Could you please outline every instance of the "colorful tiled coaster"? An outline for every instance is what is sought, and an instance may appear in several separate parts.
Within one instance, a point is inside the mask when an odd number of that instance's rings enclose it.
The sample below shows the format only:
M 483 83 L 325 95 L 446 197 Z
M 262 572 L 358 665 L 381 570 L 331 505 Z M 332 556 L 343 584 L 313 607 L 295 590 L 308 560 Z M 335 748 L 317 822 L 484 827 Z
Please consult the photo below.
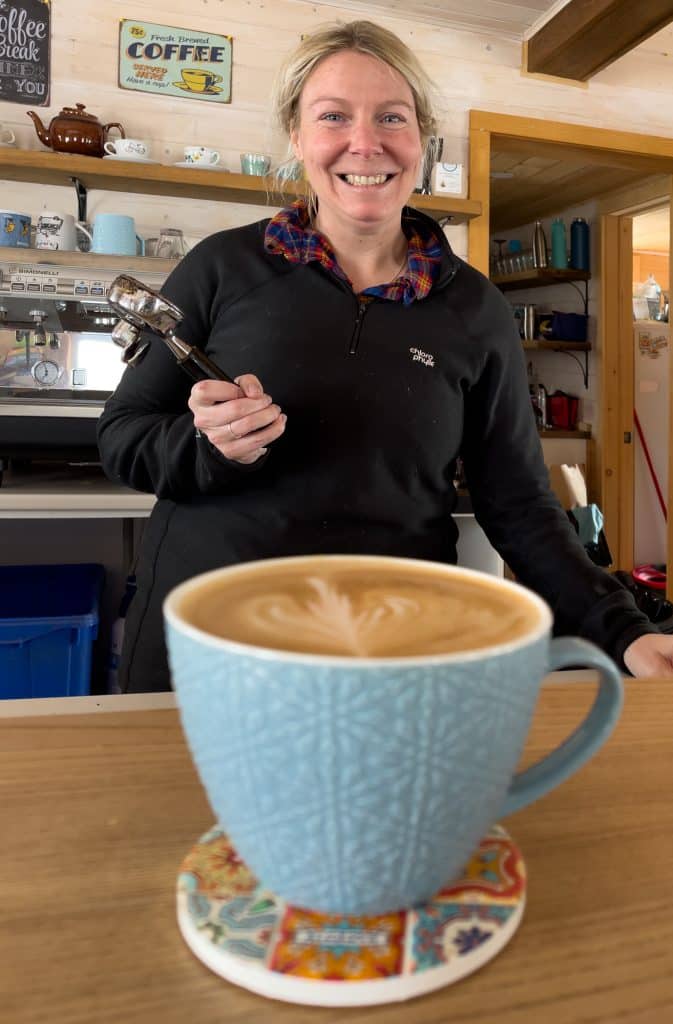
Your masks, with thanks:
M 239 858 L 225 833 L 217 827 L 202 836 L 182 864 L 177 886 L 177 913 L 180 930 L 189 947 L 207 966 L 227 980 L 268 997 L 296 1003 L 327 1006 L 357 1006 L 405 1000 L 450 984 L 483 966 L 507 944 L 523 917 L 527 879 L 521 854 L 505 830 L 496 825 L 483 840 L 459 880 L 441 890 L 432 901 L 412 909 L 383 915 L 362 917 L 329 915 L 290 906 L 262 886 Z

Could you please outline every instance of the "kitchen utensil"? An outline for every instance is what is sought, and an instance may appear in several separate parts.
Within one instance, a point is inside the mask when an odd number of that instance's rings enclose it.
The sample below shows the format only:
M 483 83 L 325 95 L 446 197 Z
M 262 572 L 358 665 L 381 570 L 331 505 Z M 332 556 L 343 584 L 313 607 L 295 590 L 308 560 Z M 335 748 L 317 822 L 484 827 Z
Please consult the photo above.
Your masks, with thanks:
M 141 139 L 121 138 L 114 141 L 107 141 L 104 145 L 105 152 L 109 155 L 113 155 L 127 160 L 144 159 L 149 158 L 149 146 L 147 142 Z
M 220 158 L 220 153 L 216 150 L 208 147 L 200 146 L 188 146 L 184 148 L 184 162 L 190 165 L 203 164 L 213 166 L 219 164 Z
M 535 340 L 536 334 L 535 313 L 537 307 L 533 304 L 525 304 L 523 307 L 523 334 L 524 340 L 529 341 Z
M 242 173 L 249 175 L 264 176 L 269 172 L 271 161 L 270 157 L 262 154 L 249 153 L 245 153 L 240 155 Z
M 51 121 L 48 128 L 44 126 L 38 114 L 33 111 L 27 111 L 27 115 L 32 119 L 39 139 L 46 146 L 58 151 L 101 157 L 104 153 L 104 146 L 111 128 L 117 128 L 124 139 L 125 132 L 121 124 L 113 121 L 104 125 L 93 115 L 85 112 L 85 105 L 77 103 L 75 108 L 65 107 Z
M 552 222 L 551 237 L 551 266 L 558 269 L 567 269 L 568 264 L 566 240 L 566 231 L 564 222 L 561 218 L 557 218 Z
M 101 213 L 96 216 L 93 227 L 93 240 L 91 252 L 134 256 L 139 253 L 144 256 L 144 241 L 136 234 L 134 219 L 129 216 L 110 213 Z
M 589 226 L 584 218 L 576 218 L 572 221 L 571 228 L 571 245 L 570 264 L 572 268 L 586 271 L 590 270 Z
M 128 275 L 120 275 L 113 281 L 108 294 L 108 303 L 121 319 L 112 332 L 112 339 L 124 349 L 122 360 L 132 366 L 137 365 L 145 355 L 150 344 L 149 339 L 141 337 L 140 331 L 147 327 L 164 341 L 186 373 L 195 381 L 206 379 L 233 381 L 228 375 L 195 346 L 191 346 L 179 338 L 175 332 L 184 317 L 182 311 L 158 292 L 151 289 L 138 280 Z
M 532 245 L 533 263 L 535 268 L 544 268 L 548 266 L 546 236 L 541 221 L 537 220 L 535 224 Z
M 0 210 L 0 246 L 4 246 L 30 248 L 31 215 L 10 211 Z
M 160 232 L 155 251 L 155 255 L 162 258 L 182 258 L 188 251 L 188 247 L 186 243 L 181 229 L 173 228 L 164 228 Z
M 88 240 L 90 245 L 93 240 L 90 231 L 82 224 L 76 221 L 72 215 L 65 213 L 44 211 L 38 216 L 35 240 L 35 247 L 39 249 L 76 251 L 78 247 L 77 240 L 77 231 L 81 232 Z

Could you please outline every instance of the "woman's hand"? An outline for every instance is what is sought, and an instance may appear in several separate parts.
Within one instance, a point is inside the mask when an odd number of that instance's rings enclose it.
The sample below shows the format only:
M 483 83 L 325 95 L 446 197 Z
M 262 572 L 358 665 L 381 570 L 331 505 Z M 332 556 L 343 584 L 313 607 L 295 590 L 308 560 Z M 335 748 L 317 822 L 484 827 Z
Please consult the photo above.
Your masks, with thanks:
M 245 464 L 253 463 L 266 452 L 266 446 L 278 438 L 284 431 L 287 418 L 269 396 L 265 394 L 259 381 L 253 374 L 246 374 L 236 378 L 236 383 L 211 380 L 200 381 L 192 388 L 188 405 L 194 416 L 194 425 L 225 458 Z
M 633 676 L 641 678 L 652 677 L 673 677 L 673 635 L 651 633 L 640 636 L 627 647 L 623 657 L 624 663 Z

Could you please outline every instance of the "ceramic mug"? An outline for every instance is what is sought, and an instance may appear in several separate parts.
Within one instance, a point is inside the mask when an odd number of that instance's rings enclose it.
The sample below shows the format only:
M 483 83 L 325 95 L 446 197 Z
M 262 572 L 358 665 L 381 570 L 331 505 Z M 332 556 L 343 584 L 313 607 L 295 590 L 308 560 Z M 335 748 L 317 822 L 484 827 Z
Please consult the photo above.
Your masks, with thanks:
M 29 215 L 11 211 L 0 210 L 0 245 L 4 246 L 30 248 L 31 217 Z
M 184 148 L 184 162 L 190 164 L 206 164 L 212 166 L 219 164 L 220 158 L 219 152 L 211 148 L 200 146 L 188 146 Z
M 35 241 L 35 247 L 39 249 L 76 251 L 78 249 L 77 232 L 81 232 L 91 243 L 93 239 L 89 231 L 70 214 L 43 211 L 38 217 Z
M 146 160 L 149 156 L 149 146 L 146 141 L 138 139 L 123 138 L 113 141 L 107 141 L 104 146 L 106 153 L 110 155 L 119 157 L 126 160 Z
M 15 142 L 15 133 L 9 128 L 0 123 L 0 145 L 5 146 L 12 146 Z
M 455 566 L 396 558 L 336 555 L 267 560 L 221 568 L 182 583 L 167 596 L 163 609 L 172 679 L 187 741 L 217 820 L 259 882 L 292 905 L 328 913 L 361 915 L 388 913 L 428 900 L 462 871 L 467 860 L 494 823 L 551 791 L 588 760 L 607 739 L 618 717 L 623 699 L 622 679 L 614 663 L 595 646 L 579 639 L 550 639 L 552 614 L 538 596 L 511 581 Z M 292 652 L 216 636 L 193 624 L 199 602 L 213 608 L 219 586 L 230 608 L 242 608 L 241 596 L 227 591 L 233 584 L 256 585 L 266 601 L 273 594 L 272 616 L 301 625 L 297 632 L 307 636 L 306 615 L 315 616 L 316 635 L 342 616 L 344 594 L 336 589 L 321 618 L 320 600 L 304 603 L 297 614 L 278 600 L 273 584 L 277 571 L 301 571 L 307 581 L 355 562 L 368 573 L 400 580 L 416 570 L 439 582 L 457 583 L 460 592 L 494 586 L 503 608 L 519 603 L 524 610 L 520 634 L 485 647 L 471 646 L 464 612 L 455 615 L 466 650 L 401 657 L 364 657 Z M 549 671 L 579 664 L 598 670 L 599 686 L 594 705 L 571 735 L 532 767 L 516 772 L 543 678 Z
M 93 225 L 93 240 L 90 252 L 99 253 L 125 255 L 145 255 L 144 241 L 136 233 L 134 219 L 129 216 L 110 213 L 101 213 L 96 216 Z
M 271 161 L 270 157 L 262 154 L 247 153 L 240 156 L 242 173 L 250 175 L 264 176 L 269 172 Z

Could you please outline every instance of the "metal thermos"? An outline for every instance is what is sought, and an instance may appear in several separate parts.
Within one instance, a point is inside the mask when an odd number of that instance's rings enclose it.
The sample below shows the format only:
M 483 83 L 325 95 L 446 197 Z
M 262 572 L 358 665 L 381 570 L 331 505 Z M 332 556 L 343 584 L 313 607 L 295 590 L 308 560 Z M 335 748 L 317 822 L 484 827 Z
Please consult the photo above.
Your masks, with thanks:
M 533 236 L 532 246 L 533 264 L 535 268 L 543 268 L 548 266 L 547 255 L 547 243 L 545 233 L 541 221 L 537 220 L 535 226 Z
M 571 245 L 570 264 L 573 269 L 589 271 L 590 267 L 589 242 L 589 226 L 584 218 L 575 218 L 571 225 Z
M 523 332 L 524 340 L 531 341 L 535 339 L 535 304 L 526 304 L 523 308 Z

